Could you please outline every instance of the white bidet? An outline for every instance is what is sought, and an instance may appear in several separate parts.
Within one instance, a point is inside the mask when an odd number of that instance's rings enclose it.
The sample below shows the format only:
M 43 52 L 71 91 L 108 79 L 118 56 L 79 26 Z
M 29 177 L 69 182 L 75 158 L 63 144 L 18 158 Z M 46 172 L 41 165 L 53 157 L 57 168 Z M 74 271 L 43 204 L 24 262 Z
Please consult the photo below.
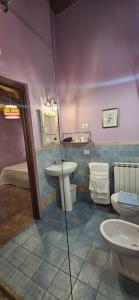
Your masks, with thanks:
M 109 220 L 106 220 L 101 223 L 100 228 L 101 234 L 110 245 L 112 251 L 113 263 L 117 271 L 122 274 L 137 282 L 139 282 L 139 226 L 129 222 L 121 220 L 113 219 Z

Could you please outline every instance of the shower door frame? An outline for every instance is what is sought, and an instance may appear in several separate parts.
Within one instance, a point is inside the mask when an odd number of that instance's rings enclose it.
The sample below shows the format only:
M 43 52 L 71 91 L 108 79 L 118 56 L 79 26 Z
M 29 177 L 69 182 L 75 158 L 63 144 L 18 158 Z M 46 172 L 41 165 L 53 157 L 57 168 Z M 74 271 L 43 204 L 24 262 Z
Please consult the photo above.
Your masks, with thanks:
M 21 117 L 23 130 L 27 161 L 29 177 L 30 187 L 32 206 L 33 216 L 36 220 L 41 218 L 41 203 L 40 199 L 39 186 L 37 168 L 37 164 L 36 159 L 34 142 L 33 133 L 32 122 L 30 105 L 28 88 L 28 84 L 19 82 L 5 77 L 6 76 L 0 75 L 0 84 L 14 89 L 18 91 L 19 95 L 19 100 L 18 102 L 15 98 L 14 100 L 20 107 Z

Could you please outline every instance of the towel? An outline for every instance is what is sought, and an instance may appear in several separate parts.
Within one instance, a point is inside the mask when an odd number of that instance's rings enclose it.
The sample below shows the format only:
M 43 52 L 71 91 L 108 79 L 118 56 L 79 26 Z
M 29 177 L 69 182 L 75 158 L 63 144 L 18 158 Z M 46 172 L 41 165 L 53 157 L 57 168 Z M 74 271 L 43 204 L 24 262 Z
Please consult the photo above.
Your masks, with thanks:
M 107 194 L 109 189 L 108 187 L 108 183 L 109 177 L 108 179 L 108 174 L 107 174 L 104 172 L 91 172 L 90 175 L 89 190 L 92 192 L 100 194 Z
M 107 174 L 109 173 L 109 167 L 108 163 L 96 163 L 92 162 L 87 165 L 89 165 L 90 173 L 93 172 L 103 172 Z
M 108 195 L 110 194 L 102 193 L 99 194 L 91 191 L 90 193 L 91 195 L 91 199 L 106 199 L 110 196 Z
M 118 197 L 118 203 L 126 205 L 137 206 L 139 206 L 139 197 L 136 193 L 132 193 L 124 192 L 120 191 Z

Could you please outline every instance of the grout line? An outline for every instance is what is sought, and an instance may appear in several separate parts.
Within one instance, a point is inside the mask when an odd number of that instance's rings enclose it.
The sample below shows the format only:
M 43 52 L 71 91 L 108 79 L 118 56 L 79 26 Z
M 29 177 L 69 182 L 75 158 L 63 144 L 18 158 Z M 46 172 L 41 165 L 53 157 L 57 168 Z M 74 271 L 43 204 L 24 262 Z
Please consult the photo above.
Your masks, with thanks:
M 46 289 L 42 288 L 47 292 L 47 291 L 49 292 L 48 290 L 50 286 L 54 280 L 57 275 L 59 271 L 61 271 L 69 276 L 69 273 L 66 272 L 61 269 L 61 268 L 63 265 L 65 261 L 68 257 L 67 255 L 63 262 L 61 266 L 59 267 L 56 266 L 52 264 L 48 261 L 47 262 L 47 258 L 43 260 L 44 259 L 40 259 L 43 261 L 41 262 L 45 261 L 50 265 L 55 266 L 53 267 L 57 268 L 57 272 L 50 284 L 48 288 Z M 20 268 L 20 264 L 18 267 L 13 266 L 18 270 L 22 273 L 22 274 L 28 278 L 29 278 L 29 281 L 26 283 L 29 284 L 27 283 L 31 280 L 37 284 L 38 283 L 34 281 L 33 278 L 34 275 L 40 267 L 40 264 L 37 269 L 32 276 L 33 277 L 30 277 L 21 270 L 18 268 Z M 92 289 L 92 287 L 85 283 L 79 279 L 78 279 L 81 272 L 85 263 L 86 263 L 86 259 L 84 259 L 84 261 L 79 273 L 77 277 L 75 277 L 72 275 L 73 278 L 76 279 L 74 284 L 73 287 L 73 289 L 77 281 L 78 280 L 89 287 L 91 287 Z M 94 288 L 97 292 L 99 288 L 99 287 L 99 285 L 97 289 L 95 288 Z M 33 253 L 27 250 L 31 255 Z M 89 253 L 91 246 L 88 251 L 88 253 Z M 81 258 L 76 255 L 75 256 L 79 258 Z M 40 258 L 37 254 L 36 256 Z M 87 259 L 88 254 L 86 257 Z M 22 264 L 24 261 L 21 263 Z M 11 265 L 9 262 L 8 263 Z M 100 281 L 99 284 L 100 286 Z M 54 294 L 53 296 L 55 296 Z M 102 277 L 102 274 L 101 275 Z M 101 282 L 101 279 L 100 280 Z M 70 296 L 69 297 L 70 299 Z
M 47 257 L 45 258 L 43 258 L 34 252 L 34 251 L 40 244 L 37 245 L 32 251 L 25 248 L 24 248 L 24 244 L 27 242 L 30 237 L 35 237 L 39 239 L 40 239 L 40 243 L 43 242 L 43 235 L 42 237 L 38 236 L 33 235 L 35 234 L 30 234 L 28 231 L 29 236 L 26 241 L 22 244 L 21 244 L 16 243 L 12 238 L 12 243 L 16 244 L 19 248 L 24 249 L 28 252 L 29 253 L 28 256 L 23 260 L 21 264 L 17 267 L 8 262 L 8 258 L 10 258 L 15 252 L 16 254 L 17 249 L 10 255 L 6 258 L 2 257 L 6 262 L 17 270 L 21 272 L 25 277 L 29 279 L 30 280 L 26 283 L 28 284 L 31 280 L 35 283 L 38 284 L 33 279 L 34 274 L 37 272 L 40 267 L 40 264 L 38 267 L 31 277 L 30 277 L 23 272 L 23 271 L 19 269 L 29 255 L 31 254 L 37 257 L 43 262 L 41 262 L 42 264 L 45 260 L 49 265 L 56 267 L 54 268 L 57 268 L 57 272 L 50 284 L 48 288 L 43 290 L 47 292 L 50 286 L 54 280 L 58 273 L 60 271 L 70 276 L 70 275 L 70 274 L 61 269 L 65 261 L 68 257 L 67 255 L 60 267 L 58 267 L 50 263 L 47 259 Z M 79 273 L 77 277 L 74 277 L 72 274 L 71 277 L 75 279 L 75 283 L 73 285 L 73 289 L 78 280 L 89 287 L 90 287 L 89 285 L 85 283 L 78 279 L 85 263 L 86 261 L 91 248 L 92 248 L 92 244 L 91 244 L 87 252 L 87 254 L 85 258 L 79 256 L 75 254 L 71 251 L 71 255 L 73 255 L 83 260 L 83 263 Z M 48 245 L 49 244 L 53 246 L 53 249 L 57 248 L 66 252 L 66 250 L 64 249 L 62 249 L 58 246 L 56 245 L 60 242 L 58 241 L 54 244 L 48 241 Z M 97 289 L 93 288 L 98 292 L 101 280 L 102 274 L 101 272 L 100 281 Z M 27 232 L 24 230 L 20 233 L 25 232 Z M 69 299 L 71 294 L 71 292 L 68 298 Z M 62 235 L 64 235 L 63 232 Z M 55 294 L 54 296 L 56 297 Z
M 69 279 L 70 279 L 70 275 L 71 274 L 66 274 L 68 273 L 64 272 L 60 269 L 58 269 L 58 271 L 49 285 L 47 289 L 48 293 L 49 292 L 49 288 L 55 279 L 58 273 L 61 272 L 66 273 L 64 274 L 68 275 Z M 53 294 L 52 293 L 52 292 L 50 293 L 55 297 L 57 297 Z M 78 280 L 72 276 L 71 277 L 72 277 L 75 279 L 77 280 L 75 282 Z M 72 286 L 74 287 L 75 284 Z M 60 299 L 58 298 L 57 298 L 58 300 Z M 68 299 L 70 296 L 69 294 L 69 296 Z M 70 284 L 70 280 L 69 281 Z M 67 257 L 68 257 L 68 256 L 67 255 Z M 70 292 L 70 294 L 71 294 L 71 293 Z
M 28 241 L 29 237 L 30 238 L 30 234 L 28 234 L 29 236 L 22 244 L 18 244 L 20 243 L 16 242 L 15 238 L 17 237 L 15 236 L 16 237 L 12 239 L 12 241 L 21 247 L 22 247 L 25 242 Z M 27 233 L 29 232 L 22 231 L 20 234 L 24 233 L 23 232 Z
M 60 299 L 58 298 L 51 293 L 51 292 L 47 290 L 46 293 L 48 292 L 50 295 L 54 297 L 58 300 Z

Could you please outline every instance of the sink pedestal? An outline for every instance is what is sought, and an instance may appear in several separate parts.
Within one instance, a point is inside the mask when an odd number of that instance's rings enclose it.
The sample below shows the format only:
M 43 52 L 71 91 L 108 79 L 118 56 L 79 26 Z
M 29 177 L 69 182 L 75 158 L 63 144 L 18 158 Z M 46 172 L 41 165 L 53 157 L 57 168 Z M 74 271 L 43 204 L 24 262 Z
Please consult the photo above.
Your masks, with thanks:
M 61 162 L 61 163 L 57 165 L 55 164 L 47 168 L 46 169 L 47 174 L 51 176 L 55 176 L 59 177 L 60 187 L 61 193 L 61 197 L 62 209 L 70 212 L 71 210 L 72 212 L 72 201 L 71 197 L 70 180 L 70 174 L 71 174 L 75 171 L 77 167 L 77 163 L 75 162 Z
M 65 211 L 65 210 L 70 212 L 71 210 L 72 212 L 72 201 L 71 197 L 70 184 L 70 179 L 69 175 L 64 175 L 66 176 L 59 176 L 60 188 L 61 194 L 61 198 L 62 210 Z M 64 195 L 65 197 L 65 202 L 64 199 Z

